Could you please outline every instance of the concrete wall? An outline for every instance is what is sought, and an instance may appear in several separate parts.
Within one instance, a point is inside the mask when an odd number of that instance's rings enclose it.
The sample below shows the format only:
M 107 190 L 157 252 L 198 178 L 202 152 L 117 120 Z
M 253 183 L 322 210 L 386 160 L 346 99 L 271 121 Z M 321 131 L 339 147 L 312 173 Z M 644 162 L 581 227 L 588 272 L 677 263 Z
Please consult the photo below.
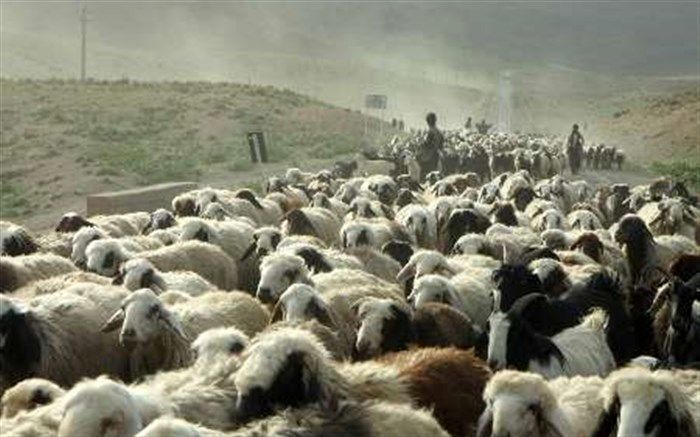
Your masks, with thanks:
M 119 191 L 94 194 L 87 197 L 87 212 L 88 216 L 100 214 L 110 214 L 140 211 L 152 211 L 158 208 L 165 208 L 170 209 L 170 205 L 172 198 L 181 193 L 187 191 L 197 188 L 197 184 L 193 182 L 177 182 L 173 183 L 167 183 L 134 189 Z

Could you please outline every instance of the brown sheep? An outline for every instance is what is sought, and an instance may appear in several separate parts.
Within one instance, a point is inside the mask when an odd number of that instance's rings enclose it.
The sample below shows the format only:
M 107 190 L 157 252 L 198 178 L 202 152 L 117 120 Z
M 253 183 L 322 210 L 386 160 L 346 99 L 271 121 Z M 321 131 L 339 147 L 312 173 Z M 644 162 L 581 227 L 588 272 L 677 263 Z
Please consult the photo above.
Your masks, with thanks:
M 481 395 L 491 374 L 486 364 L 471 352 L 452 348 L 425 348 L 388 355 L 381 357 L 378 362 L 390 364 L 407 380 L 411 396 L 420 407 L 432 409 L 434 415 L 443 428 L 453 436 L 475 435 L 479 417 L 485 406 Z

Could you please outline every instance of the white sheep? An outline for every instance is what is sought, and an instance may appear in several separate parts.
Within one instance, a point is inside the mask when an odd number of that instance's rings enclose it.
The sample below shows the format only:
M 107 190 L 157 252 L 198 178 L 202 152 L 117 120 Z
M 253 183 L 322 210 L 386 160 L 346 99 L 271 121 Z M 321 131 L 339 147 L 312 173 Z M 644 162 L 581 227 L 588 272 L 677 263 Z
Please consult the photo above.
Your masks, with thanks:
M 437 225 L 436 216 L 425 206 L 422 205 L 408 204 L 396 213 L 396 222 L 405 228 L 409 232 L 412 241 L 420 247 L 428 249 L 434 248 L 437 243 Z
M 133 291 L 143 288 L 149 288 L 158 294 L 167 291 L 179 291 L 191 296 L 196 296 L 211 291 L 217 291 L 216 287 L 196 273 L 189 271 L 181 271 L 161 272 L 148 260 L 141 258 L 131 259 L 120 265 L 118 274 L 115 278 L 114 283 L 122 285 L 129 290 Z
M 338 217 L 344 217 L 348 212 L 350 207 L 342 201 L 333 197 L 329 197 L 325 194 L 321 192 L 316 192 L 313 197 L 310 206 L 329 209 L 331 211 Z
M 250 337 L 236 327 L 225 327 L 213 328 L 200 333 L 191 345 L 191 349 L 194 355 L 195 361 L 194 365 L 203 366 L 210 366 L 218 360 L 225 359 L 231 356 L 240 354 L 250 343 Z
M 426 436 L 449 437 L 429 411 L 416 409 L 408 405 L 384 402 L 367 402 L 361 403 L 341 402 L 337 409 L 327 411 L 315 408 L 292 409 L 259 421 L 230 433 L 224 433 L 173 417 L 165 416 L 157 419 L 135 436 L 140 437 L 258 437 L 264 435 L 296 435 L 300 433 L 304 435 L 325 435 L 328 431 L 335 435 L 356 435 L 358 429 L 362 429 L 364 437 L 422 437 Z
M 359 218 L 377 218 L 377 217 L 390 219 L 394 219 L 394 211 L 387 205 L 386 205 L 363 192 L 362 194 L 356 197 L 350 202 L 348 212 L 343 219 L 346 221 Z
M 700 430 L 700 373 L 693 370 L 679 370 L 671 371 L 661 370 L 653 372 L 647 369 L 630 367 L 615 371 L 606 378 L 601 394 L 604 404 L 605 412 L 601 415 L 595 435 L 640 436 L 696 436 Z
M 481 429 L 477 432 L 477 436 L 488 435 L 508 435 L 512 437 L 556 437 L 560 436 L 581 437 L 588 437 L 592 435 L 602 409 L 602 402 L 598 395 L 604 381 L 598 376 L 588 376 L 562 377 L 548 381 L 539 374 L 509 370 L 503 370 L 495 374 L 489 381 L 484 391 L 484 400 L 487 406 L 481 420 Z
M 28 301 L 13 299 L 0 294 L 0 341 L 3 353 L 3 365 L 0 371 L 0 393 L 20 380 L 30 376 L 48 379 L 62 386 L 69 386 L 84 377 L 93 376 L 104 373 L 127 378 L 127 355 L 116 347 L 116 335 L 95 336 L 103 320 L 117 308 L 126 291 L 115 287 L 102 287 L 74 285 L 65 290 L 32 298 Z
M 217 246 L 197 241 L 182 242 L 153 251 L 142 252 L 137 254 L 127 251 L 115 240 L 99 240 L 90 243 L 86 251 L 88 269 L 104 276 L 111 277 L 115 276 L 121 263 L 136 258 L 143 258 L 149 261 L 160 271 L 176 271 L 189 270 L 198 274 L 222 290 L 231 290 L 237 288 L 238 280 L 235 262 Z
M 333 212 L 324 208 L 309 207 L 293 210 L 286 215 L 282 225 L 282 230 L 285 235 L 309 235 L 317 237 L 329 245 L 333 245 L 337 244 L 341 221 Z
M 85 266 L 86 260 L 85 251 L 88 245 L 93 241 L 105 239 L 110 239 L 106 232 L 97 227 L 83 227 L 74 234 L 71 239 L 72 243 L 71 260 L 78 266 Z M 132 252 L 139 252 L 149 250 L 154 250 L 164 246 L 163 242 L 159 239 L 148 236 L 138 235 L 122 237 L 118 239 L 124 248 Z
M 321 293 L 332 292 L 347 293 L 351 295 L 377 295 L 377 297 L 386 297 L 401 299 L 401 291 L 397 285 L 386 282 L 377 277 L 362 270 L 348 269 L 336 269 L 328 272 L 312 275 L 303 257 L 287 253 L 274 253 L 264 258 L 261 265 L 261 277 L 256 296 L 262 301 L 268 303 L 275 303 L 281 294 L 292 284 L 301 283 L 315 285 Z
M 254 227 L 237 220 L 219 222 L 206 220 L 198 218 L 181 219 L 180 241 L 198 240 L 218 246 L 236 262 L 239 289 L 254 290 L 258 277 L 258 270 L 255 259 L 244 258 L 246 251 L 253 240 Z
M 571 229 L 586 231 L 590 231 L 604 228 L 599 218 L 592 212 L 587 210 L 579 209 L 571 212 L 566 217 L 568 225 Z
M 54 293 L 54 292 L 65 289 L 74 284 L 87 283 L 102 285 L 108 285 L 112 282 L 109 278 L 89 272 L 81 271 L 72 272 L 32 282 L 14 291 L 12 295 L 25 299 L 44 294 Z
M 346 221 L 340 229 L 340 236 L 341 246 L 346 249 L 361 246 L 368 246 L 377 249 L 381 249 L 383 245 L 392 240 L 406 241 L 414 244 L 416 243 L 402 226 L 392 221 L 385 219 L 366 219 L 358 220 Z
M 130 353 L 130 369 L 133 378 L 160 370 L 172 369 L 189 365 L 193 359 L 188 341 L 208 329 L 226 326 L 234 326 L 251 336 L 260 331 L 267 325 L 269 314 L 261 305 L 248 295 L 240 292 L 211 292 L 168 307 L 149 289 L 140 289 L 123 299 L 122 306 L 102 326 L 102 332 L 111 332 L 121 327 L 119 341 Z
M 544 211 L 532 219 L 530 225 L 533 230 L 537 232 L 541 232 L 552 229 L 558 229 L 567 230 L 569 227 L 567 220 L 563 213 L 559 209 L 551 208 Z
M 490 281 L 491 270 L 499 267 L 500 263 L 492 258 L 482 255 L 477 254 L 457 255 L 448 257 L 439 252 L 432 250 L 421 250 L 414 253 L 407 263 L 396 277 L 397 281 L 402 283 L 411 277 L 418 278 L 427 274 L 436 274 L 448 277 L 467 272 L 473 276 L 482 280 Z
M 470 272 L 464 272 L 449 278 L 433 274 L 421 276 L 414 282 L 412 292 L 407 298 L 414 308 L 418 308 L 427 303 L 432 302 L 445 303 L 464 313 L 477 326 L 483 329 L 487 322 L 493 306 L 490 287 L 482 280 L 473 277 Z
M 2 419 L 9 419 L 24 411 L 30 411 L 36 408 L 53 402 L 64 394 L 66 391 L 53 382 L 42 378 L 29 378 L 21 381 L 6 391 L 2 396 L 0 403 L 2 406 Z
M 687 204 L 685 200 L 680 198 L 665 198 L 657 202 L 652 202 L 645 204 L 642 208 L 637 211 L 637 215 L 641 217 L 655 236 L 666 235 L 682 235 L 690 239 L 695 239 L 697 225 L 697 221 L 700 216 L 700 209 L 691 205 Z
M 362 269 L 384 280 L 390 282 L 395 282 L 397 276 L 402 268 L 401 264 L 392 257 L 377 250 L 371 247 L 359 247 L 346 250 L 345 253 L 358 259 L 364 265 Z M 405 281 L 399 284 L 404 285 Z
M 11 292 L 34 281 L 45 279 L 67 273 L 76 271 L 77 269 L 68 259 L 49 253 L 34 253 L 34 254 L 11 257 L 0 257 L 0 293 L 4 293 Z
M 349 296 L 339 293 L 330 292 L 326 294 L 321 294 L 312 286 L 305 284 L 293 284 L 279 298 L 272 313 L 271 322 L 285 321 L 297 323 L 313 319 L 337 332 L 343 344 L 344 356 L 350 356 L 355 340 L 355 327 L 357 320 L 351 306 L 361 299 L 357 298 L 352 301 Z

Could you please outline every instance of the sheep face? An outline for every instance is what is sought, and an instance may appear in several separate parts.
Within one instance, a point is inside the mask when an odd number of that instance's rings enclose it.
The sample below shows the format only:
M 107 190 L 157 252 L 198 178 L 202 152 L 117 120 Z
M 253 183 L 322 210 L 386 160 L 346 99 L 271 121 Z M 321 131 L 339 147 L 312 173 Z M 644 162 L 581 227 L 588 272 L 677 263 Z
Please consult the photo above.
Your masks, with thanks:
M 16 226 L 12 226 L 6 229 L 0 229 L 0 255 L 7 256 L 13 256 L 24 255 L 34 253 L 39 250 L 39 246 L 35 242 L 32 237 L 28 234 L 26 230 Z
M 51 403 L 56 399 L 64 394 L 64 390 L 54 383 L 45 379 L 35 378 L 31 378 L 22 381 L 6 391 L 2 397 L 2 418 L 7 419 L 13 417 L 21 411 L 30 411 L 40 406 Z
M 663 384 L 657 382 L 648 372 L 647 375 L 638 375 L 634 378 L 629 377 L 616 380 L 606 404 L 606 409 L 600 419 L 594 436 L 606 436 L 611 435 L 626 436 L 663 437 L 672 436 L 676 437 L 696 435 L 697 431 L 685 400 L 680 393 L 672 394 L 663 386 L 667 384 L 675 386 L 674 382 L 668 381 Z M 679 391 L 676 386 L 674 391 Z
M 91 227 L 95 225 L 78 214 L 74 212 L 70 212 L 63 215 L 60 220 L 55 230 L 56 232 L 67 233 L 71 232 L 75 232 L 82 228 L 82 227 L 89 226 Z
M 458 296 L 457 291 L 447 278 L 436 275 L 425 275 L 415 281 L 412 292 L 407 299 L 413 308 L 416 309 L 427 303 L 432 302 L 443 303 L 454 307 L 459 310 L 463 310 L 461 300 Z
M 542 285 L 538 277 L 528 270 L 526 266 L 518 264 L 505 264 L 493 272 L 492 279 L 497 288 L 495 292 L 497 298 L 497 308 L 503 311 L 507 311 L 518 298 L 526 294 L 535 292 L 539 293 L 543 293 Z
M 71 259 L 79 268 L 85 268 L 87 263 L 86 256 L 86 247 L 93 241 L 108 238 L 108 237 L 101 229 L 94 227 L 83 227 L 74 234 L 71 239 L 72 250 L 71 253 Z
M 500 198 L 500 194 L 498 185 L 490 183 L 483 186 L 479 192 L 478 201 L 482 203 L 489 204 L 493 203 Z
M 450 277 L 458 273 L 448 263 L 444 256 L 438 252 L 425 250 L 414 254 L 400 272 L 397 276 L 397 282 L 401 283 L 412 277 L 417 278 L 430 274 L 436 274 Z
M 118 266 L 128 258 L 118 242 L 111 240 L 98 240 L 89 243 L 86 249 L 87 267 L 88 270 L 107 277 L 114 277 L 118 272 Z
M 282 238 L 282 234 L 279 229 L 270 227 L 264 227 L 255 230 L 253 234 L 253 242 L 242 257 L 244 260 L 254 253 L 260 259 L 276 250 Z
M 405 219 L 404 224 L 414 242 L 415 241 L 421 245 L 425 245 L 428 239 L 430 233 L 429 228 L 430 225 L 428 216 L 429 212 L 423 208 L 414 208 L 409 216 Z
M 453 247 L 451 252 L 454 254 L 487 254 L 488 252 L 486 244 L 486 240 L 484 236 L 480 234 L 468 234 L 459 238 Z
M 125 298 L 122 302 L 122 307 L 114 313 L 102 328 L 102 332 L 110 332 L 121 326 L 119 338 L 120 344 L 128 349 L 132 349 L 138 346 L 150 343 L 159 338 L 166 328 L 183 339 L 187 338 L 176 316 L 166 309 L 161 300 L 149 289 L 142 289 L 134 292 Z
M 201 333 L 192 344 L 191 349 L 195 357 L 197 362 L 209 362 L 216 357 L 238 355 L 249 346 L 250 340 L 248 336 L 236 328 L 230 327 L 220 328 L 211 329 Z
M 406 309 L 402 309 L 398 304 L 389 299 L 367 298 L 357 302 L 356 310 L 360 325 L 355 346 L 355 359 L 366 359 L 374 357 L 384 352 L 405 350 L 412 339 L 411 333 L 412 329 L 410 312 Z
M 658 294 L 670 294 L 671 322 L 668 327 L 663 347 L 666 355 L 672 363 L 687 363 L 695 361 L 700 355 L 696 348 L 697 339 L 700 335 L 700 305 L 694 303 L 700 300 L 700 292 L 678 280 L 671 280 Z
M 200 219 L 191 219 L 184 223 L 181 228 L 180 240 L 183 241 L 197 240 L 202 242 L 216 244 L 216 233 L 206 222 Z
M 562 436 L 573 435 L 566 417 L 558 413 L 556 409 L 556 400 L 543 377 L 537 374 L 505 370 L 495 375 L 484 390 L 484 396 L 487 406 L 479 421 L 480 428 L 476 435 L 509 436 L 513 437 L 538 436 Z
M 309 272 L 305 264 L 304 259 L 299 256 L 286 254 L 276 256 L 273 254 L 263 259 L 261 267 L 260 279 L 256 294 L 257 298 L 264 303 L 275 303 L 286 289 L 291 285 L 297 283 L 310 283 Z
M 135 435 L 143 426 L 136 403 L 125 387 L 113 381 L 103 378 L 83 382 L 74 387 L 67 395 L 64 412 L 58 431 L 58 437 L 89 436 L 120 437 Z
M 329 308 L 320 297 L 315 289 L 306 284 L 294 284 L 287 289 L 280 297 L 271 317 L 272 323 L 282 320 L 289 322 L 302 322 L 308 320 L 315 319 L 327 326 L 334 327 Z
M 129 290 L 136 290 L 144 288 L 149 288 L 159 293 L 166 290 L 167 286 L 152 264 L 145 259 L 140 258 L 130 260 L 120 265 L 119 272 L 112 282 L 116 285 L 122 285 Z
M 344 249 L 355 248 L 362 246 L 375 246 L 375 241 L 374 234 L 369 226 L 362 223 L 347 223 L 341 231 L 341 239 Z
M 371 202 L 369 199 L 362 197 L 357 197 L 350 202 L 350 206 L 349 211 L 352 217 L 357 218 L 374 218 L 378 216 L 373 209 Z
M 142 234 L 147 235 L 155 230 L 162 229 L 166 229 L 175 226 L 176 222 L 174 215 L 169 211 L 165 209 L 160 208 L 150 214 L 149 222 L 146 225 L 142 231 Z
M 633 214 L 627 214 L 619 221 L 617 229 L 614 234 L 614 239 L 620 244 L 627 244 L 639 238 L 653 241 L 653 237 L 646 225 L 640 217 Z
M 539 231 L 543 231 L 553 229 L 565 229 L 565 220 L 562 214 L 557 210 L 553 209 L 549 209 L 541 214 L 540 218 L 540 222 Z
M 318 367 L 329 359 L 328 353 L 313 335 L 297 329 L 291 328 L 271 332 L 267 335 L 259 336 L 243 355 L 243 363 L 235 375 L 234 382 L 238 393 L 236 405 L 239 420 L 244 421 L 269 415 L 277 409 L 289 407 L 296 408 L 306 404 L 322 400 L 325 396 L 320 380 L 321 376 Z
M 30 322 L 31 314 L 24 308 L 18 306 L 4 296 L 0 295 L 0 391 L 31 375 L 41 359 L 41 348 L 40 341 Z
M 221 203 L 217 202 L 211 202 L 206 206 L 200 214 L 201 217 L 207 219 L 211 220 L 222 221 L 232 217 L 226 210 Z

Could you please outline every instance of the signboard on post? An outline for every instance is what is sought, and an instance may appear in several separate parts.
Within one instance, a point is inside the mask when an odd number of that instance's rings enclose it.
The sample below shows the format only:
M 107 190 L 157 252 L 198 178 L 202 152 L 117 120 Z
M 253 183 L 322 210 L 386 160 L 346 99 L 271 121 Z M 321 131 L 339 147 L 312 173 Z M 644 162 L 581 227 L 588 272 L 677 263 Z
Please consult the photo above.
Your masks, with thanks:
M 264 163 L 268 161 L 267 156 L 265 141 L 264 135 L 262 131 L 256 131 L 247 133 L 247 138 L 250 149 L 251 157 L 252 162 L 257 163 Z
M 387 108 L 387 95 L 371 94 L 370 95 L 366 95 L 365 100 L 365 107 L 369 109 L 382 109 L 382 110 Z

